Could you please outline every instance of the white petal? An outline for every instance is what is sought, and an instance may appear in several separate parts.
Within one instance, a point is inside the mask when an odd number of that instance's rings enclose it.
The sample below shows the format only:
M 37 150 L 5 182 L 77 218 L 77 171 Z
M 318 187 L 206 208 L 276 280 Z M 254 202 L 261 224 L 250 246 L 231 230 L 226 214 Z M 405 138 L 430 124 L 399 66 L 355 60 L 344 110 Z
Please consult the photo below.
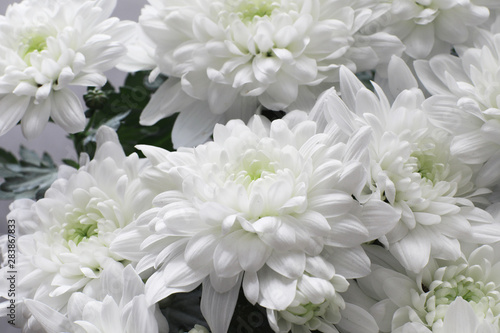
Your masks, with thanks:
M 49 119 L 52 107 L 51 103 L 51 99 L 47 99 L 38 104 L 31 103 L 25 113 L 21 122 L 22 130 L 24 136 L 28 139 L 32 139 L 37 137 L 41 134 L 45 127 Z
M 246 297 L 249 302 L 254 305 L 258 301 L 259 295 L 259 282 L 257 274 L 252 272 L 245 272 L 244 275 L 242 286 Z
M 164 82 L 152 96 L 150 100 L 142 112 L 140 118 L 141 125 L 152 125 L 161 119 L 169 116 L 184 109 L 192 103 L 192 99 L 183 92 L 180 81 L 174 78 L 170 78 Z
M 389 84 L 390 89 L 393 96 L 395 97 L 405 89 L 418 88 L 418 84 L 417 81 L 408 67 L 404 61 L 400 58 L 396 56 L 392 56 L 389 65 L 388 69 L 390 77 Z
M 429 237 L 433 237 L 422 230 L 423 229 L 418 227 L 410 231 L 402 240 L 390 245 L 390 251 L 405 268 L 417 273 L 427 264 L 430 255 L 431 245 Z
M 324 247 L 325 248 L 321 255 L 335 267 L 336 274 L 338 274 L 348 279 L 359 278 L 368 275 L 370 272 L 370 260 L 360 245 L 349 249 Z
M 460 296 L 451 303 L 446 313 L 443 324 L 443 329 L 448 332 L 463 333 L 467 333 L 474 332 L 479 323 L 476 315 L 474 311 L 470 305 L 464 300 Z
M 53 333 L 64 332 L 69 332 L 73 331 L 72 326 L 68 319 L 62 314 L 56 311 L 45 304 L 34 300 L 25 300 L 24 303 L 34 317 L 37 319 L 47 332 Z
M 367 311 L 360 307 L 354 304 L 346 303 L 345 309 L 341 310 L 341 321 L 336 325 L 341 329 L 347 332 L 355 332 L 378 333 L 379 331 L 378 326 L 375 320 Z
M 284 310 L 289 306 L 295 297 L 297 280 L 287 278 L 275 272 L 266 266 L 264 266 L 258 273 L 260 288 L 259 304 L 269 309 Z
M 10 94 L 5 96 L 0 99 L 0 110 L 3 110 L 0 113 L 0 135 L 3 135 L 16 125 L 23 116 L 28 108 L 31 101 L 31 97 L 27 96 L 20 97 Z
M 413 58 L 418 59 L 424 58 L 428 56 L 431 51 L 434 44 L 434 27 L 431 23 L 427 25 L 416 25 L 412 32 L 403 41 L 406 47 L 405 52 Z
M 235 308 L 241 284 L 241 275 L 238 281 L 232 289 L 225 293 L 218 293 L 211 285 L 210 280 L 205 280 L 203 284 L 200 308 L 203 315 L 209 325 L 212 333 L 227 333 Z
M 478 175 L 475 182 L 477 187 L 487 187 L 496 184 L 500 181 L 500 150 L 496 154 L 491 157 L 482 167 L 480 171 L 476 174 Z
M 191 109 L 181 112 L 176 119 L 172 132 L 172 141 L 176 149 L 180 147 L 191 147 L 203 143 L 208 140 L 212 133 L 215 124 L 221 122 L 224 116 L 211 113 L 206 102 L 200 101 L 192 105 Z
M 279 252 L 275 250 L 268 259 L 267 264 L 272 269 L 276 272 L 288 278 L 292 279 L 296 279 L 302 275 L 304 271 L 306 263 L 306 259 L 303 252 L 294 252 L 290 251 L 286 252 Z
M 350 110 L 356 110 L 356 96 L 359 91 L 365 87 L 361 81 L 345 66 L 341 66 L 340 71 L 340 90 L 342 99 Z
M 229 85 L 225 84 L 220 84 L 215 82 L 211 82 L 208 89 L 208 103 L 211 111 L 216 114 L 221 114 L 227 111 L 233 104 L 236 100 L 238 96 L 238 90 Z
M 64 89 L 59 91 L 55 91 L 51 94 L 52 100 L 52 111 L 51 116 L 55 123 L 62 127 L 66 131 L 69 133 L 74 133 L 82 131 L 85 127 L 86 121 L 83 109 L 79 99 L 73 92 L 67 89 Z

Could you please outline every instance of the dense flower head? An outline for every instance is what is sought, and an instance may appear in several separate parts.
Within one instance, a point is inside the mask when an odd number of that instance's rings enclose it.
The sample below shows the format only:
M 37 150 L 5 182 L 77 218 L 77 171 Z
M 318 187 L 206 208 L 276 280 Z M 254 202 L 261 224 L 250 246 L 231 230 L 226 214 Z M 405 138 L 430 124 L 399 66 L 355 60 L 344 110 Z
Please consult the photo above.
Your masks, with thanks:
M 463 1 L 447 0 L 391 0 L 390 5 L 390 10 L 373 23 L 365 28 L 368 31 L 378 30 L 385 31 L 396 36 L 401 39 L 406 48 L 405 53 L 412 58 L 421 59 L 433 54 L 443 53 L 448 54 L 454 44 L 463 43 L 468 40 L 471 27 L 479 26 L 489 18 L 490 13 L 488 8 L 496 2 L 489 0 L 484 1 L 468 0 Z
M 335 269 L 331 263 L 322 256 L 308 257 L 305 272 L 298 280 L 296 293 L 293 302 L 284 310 L 279 311 L 270 309 L 267 310 L 269 322 L 275 332 L 309 332 L 313 331 L 324 332 L 338 332 L 334 325 L 340 323 L 344 314 L 346 314 L 346 304 L 340 293 L 347 291 L 349 283 L 344 276 L 335 273 Z M 356 321 L 361 325 L 367 324 L 353 313 L 349 313 L 348 316 L 351 320 Z M 364 332 L 377 332 L 376 324 L 369 328 L 366 326 Z M 374 320 L 368 323 L 373 324 Z
M 103 273 L 101 279 L 92 281 L 82 291 L 72 294 L 69 300 L 67 313 L 63 314 L 36 300 L 26 300 L 27 306 L 40 323 L 47 333 L 74 332 L 101 333 L 114 332 L 118 333 L 163 332 L 168 332 L 168 324 L 159 309 L 157 304 L 149 304 L 144 293 L 144 283 L 130 265 L 124 268 L 121 264 L 114 262 Z
M 110 263 L 124 261 L 122 257 L 110 251 L 109 246 L 120 230 L 130 223 L 138 215 L 150 207 L 154 193 L 143 185 L 139 177 L 139 172 L 148 166 L 148 162 L 135 154 L 125 157 L 115 132 L 111 129 L 102 127 L 98 132 L 98 146 L 95 158 L 91 162 L 82 158 L 82 166 L 78 170 L 62 166 L 59 173 L 59 177 L 46 192 L 44 197 L 36 202 L 26 199 L 15 201 L 11 206 L 10 218 L 18 221 L 20 234 L 18 241 L 17 268 L 22 279 L 18 280 L 19 302 L 24 297 L 42 302 L 58 311 L 64 311 L 71 293 L 79 291 L 92 280 L 99 278 L 102 272 Z M 8 272 L 6 264 L 1 270 L 2 276 Z M 33 323 L 26 323 L 30 328 Z
M 49 117 L 66 131 L 72 133 L 84 130 L 85 118 L 81 103 L 76 95 L 68 88 L 73 85 L 80 86 L 102 86 L 107 81 L 103 72 L 113 67 L 126 52 L 124 43 L 128 35 L 133 34 L 135 25 L 130 22 L 121 22 L 116 18 L 108 18 L 116 4 L 115 0 L 86 1 L 74 0 L 26 0 L 9 6 L 4 16 L 0 16 L 0 38 L 2 42 L 0 49 L 0 108 L 3 110 L 0 117 L 0 135 L 7 132 L 21 120 L 24 137 L 31 138 L 37 137 L 45 127 Z
M 473 171 L 450 153 L 451 136 L 445 131 L 431 126 L 422 107 L 425 99 L 423 93 L 416 88 L 416 81 L 402 60 L 395 57 L 390 63 L 389 72 L 396 82 L 390 84 L 396 96 L 395 101 L 391 104 L 383 91 L 375 84 L 375 93 L 369 90 L 346 68 L 341 69 L 341 92 L 342 100 L 333 92 L 329 93 L 330 103 L 324 104 L 326 109 L 330 108 L 329 116 L 332 123 L 340 124 L 344 131 L 348 133 L 360 126 L 370 125 L 373 131 L 373 137 L 369 143 L 371 164 L 370 169 L 371 179 L 367 187 L 367 193 L 377 193 L 401 213 L 400 220 L 396 227 L 380 239 L 406 268 L 418 272 L 425 266 L 430 258 L 456 259 L 460 254 L 459 240 L 481 242 L 487 243 L 497 241 L 500 235 L 493 217 L 482 209 L 475 207 L 470 197 L 476 189 L 471 181 Z M 410 88 L 403 91 L 406 84 Z
M 193 148 L 170 152 L 150 146 L 139 146 L 155 167 L 143 175 L 148 182 L 165 186 L 164 191 L 153 200 L 156 207 L 143 213 L 131 227 L 124 230 L 111 246 L 113 250 L 126 256 L 133 244 L 143 251 L 136 268 L 141 272 L 156 269 L 146 283 L 147 294 L 156 302 L 176 292 L 192 290 L 203 281 L 203 290 L 212 298 L 202 297 L 202 311 L 214 314 L 205 308 L 204 298 L 211 304 L 210 299 L 236 296 L 241 284 L 248 300 L 271 310 L 281 311 L 287 309 L 310 282 L 307 271 L 316 272 L 326 267 L 322 278 L 330 287 L 331 296 L 326 302 L 337 299 L 335 288 L 339 279 L 366 275 L 369 263 L 359 244 L 380 236 L 394 225 L 397 215 L 390 206 L 377 199 L 356 200 L 366 182 L 366 140 L 369 136 L 368 128 L 362 128 L 344 142 L 334 133 L 318 133 L 316 123 L 308 119 L 304 112 L 293 112 L 282 119 L 271 122 L 256 115 L 246 126 L 241 120 L 232 120 L 226 125 L 217 125 L 214 132 L 214 141 Z M 231 316 L 235 305 L 227 300 L 225 311 L 219 310 L 214 315 Z M 224 330 L 223 320 L 206 319 L 213 330 L 217 331 L 214 325 Z M 332 311 L 337 313 L 342 309 L 336 301 Z M 149 234 L 136 231 L 149 226 Z M 138 239 L 137 234 L 145 234 L 144 240 Z M 318 303 L 318 298 L 310 301 Z
M 500 82 L 498 75 L 500 64 L 500 34 L 482 30 L 476 30 L 474 45 L 470 47 L 456 47 L 459 57 L 448 55 L 439 55 L 432 58 L 428 61 L 420 61 L 415 64 L 417 72 L 421 81 L 433 96 L 425 103 L 424 108 L 433 124 L 449 132 L 454 136 L 451 145 L 452 154 L 456 156 L 463 162 L 473 165 L 484 165 L 477 173 L 476 182 L 479 186 L 492 186 L 500 181 L 500 175 L 497 171 L 500 165 L 500 145 L 498 139 L 500 135 L 500 108 L 498 97 L 500 90 Z
M 390 54 L 402 52 L 402 46 L 397 38 L 385 33 L 358 35 L 358 30 L 369 21 L 380 14 L 379 2 L 333 0 L 250 0 L 188 1 L 150 1 L 151 5 L 145 7 L 140 18 L 141 26 L 156 46 L 156 57 L 159 71 L 175 79 L 165 83 L 142 114 L 141 123 L 149 125 L 175 112 L 181 112 L 173 133 L 174 146 L 193 144 L 193 138 L 181 133 L 180 129 L 200 136 L 198 144 L 207 139 L 215 123 L 237 118 L 248 120 L 260 104 L 269 109 L 278 110 L 311 109 L 318 91 L 315 87 L 322 83 L 338 81 L 338 67 L 343 64 L 355 71 L 373 69 L 380 63 L 388 62 Z M 199 121 L 197 117 L 202 117 L 207 124 Z M 202 129 L 204 134 L 197 133 Z
M 373 265 L 371 275 L 357 281 L 364 294 L 376 300 L 369 310 L 377 321 L 382 332 L 396 332 L 400 333 L 419 332 L 447 333 L 456 332 L 498 332 L 500 328 L 500 277 L 498 276 L 499 258 L 498 244 L 494 245 L 470 246 L 465 247 L 463 255 L 455 261 L 431 260 L 420 274 L 414 274 L 385 264 Z

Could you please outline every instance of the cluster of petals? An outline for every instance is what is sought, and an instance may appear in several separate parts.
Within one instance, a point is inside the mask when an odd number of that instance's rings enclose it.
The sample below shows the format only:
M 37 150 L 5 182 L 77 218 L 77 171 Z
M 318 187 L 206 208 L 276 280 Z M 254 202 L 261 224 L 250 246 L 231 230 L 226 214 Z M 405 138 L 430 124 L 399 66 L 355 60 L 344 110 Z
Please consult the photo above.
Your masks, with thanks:
M 461 255 L 459 240 L 484 244 L 498 241 L 500 236 L 497 223 L 489 213 L 475 206 L 472 200 L 474 195 L 488 193 L 487 190 L 476 189 L 471 181 L 472 171 L 469 167 L 450 154 L 450 136 L 446 132 L 431 126 L 421 106 L 425 99 L 422 92 L 416 88 L 416 80 L 401 59 L 394 57 L 389 66 L 389 74 L 393 80 L 389 85 L 396 97 L 392 105 L 379 85 L 374 84 L 375 92 L 370 91 L 347 69 L 341 68 L 340 92 L 343 99 L 341 100 L 334 91 L 327 92 L 328 100 L 323 106 L 332 123 L 337 123 L 347 134 L 362 126 L 370 126 L 374 134 L 370 140 L 371 180 L 366 189 L 367 193 L 379 193 L 380 197 L 398 210 L 401 215 L 400 220 L 395 227 L 380 240 L 405 267 L 417 273 L 425 266 L 430 258 L 456 259 Z M 403 87 L 410 88 L 402 91 Z
M 112 68 L 126 52 L 125 41 L 134 33 L 136 25 L 132 22 L 120 21 L 116 18 L 108 18 L 116 5 L 116 0 L 83 1 L 77 0 L 26 0 L 8 6 L 5 16 L 0 16 L 0 38 L 2 42 L 0 49 L 0 110 L 0 135 L 4 134 L 20 121 L 25 138 L 36 138 L 42 131 L 50 118 L 67 132 L 71 133 L 82 131 L 86 124 L 83 108 L 79 99 L 70 89 L 71 86 L 103 86 L 107 80 L 103 72 Z
M 371 274 L 353 283 L 347 299 L 367 309 L 376 320 L 381 332 L 404 333 L 416 332 L 427 333 L 494 333 L 500 331 L 500 261 L 499 245 L 466 246 L 461 257 L 454 261 L 433 260 L 418 274 L 407 271 L 388 253 L 381 248 L 371 246 L 366 249 L 373 263 Z
M 344 65 L 355 71 L 369 70 L 388 60 L 391 54 L 401 54 L 403 47 L 398 38 L 384 32 L 360 35 L 358 31 L 365 25 L 381 14 L 383 8 L 379 2 L 332 0 L 251 0 L 203 0 L 169 1 L 152 1 L 145 7 L 139 20 L 144 31 L 154 44 L 157 66 L 155 73 L 160 72 L 170 77 L 158 91 L 141 115 L 141 124 L 148 125 L 176 112 L 180 112 L 173 131 L 174 147 L 190 146 L 207 141 L 215 123 L 224 123 L 230 119 L 238 118 L 247 121 L 260 105 L 272 110 L 307 110 L 313 106 L 322 83 L 330 84 L 338 80 L 338 67 Z
M 465 163 L 472 165 L 481 165 L 475 181 L 478 186 L 491 186 L 500 182 L 500 175 L 497 171 L 500 167 L 500 144 L 498 140 L 500 136 L 500 105 L 498 99 L 500 88 L 500 81 L 498 77 L 500 65 L 500 27 L 498 23 L 492 27 L 493 32 L 480 29 L 475 30 L 473 47 L 461 46 L 456 46 L 458 57 L 444 54 L 436 56 L 427 61 L 422 60 L 415 63 L 415 67 L 420 80 L 432 95 L 424 104 L 424 108 L 432 123 L 452 134 L 451 153 Z
M 17 200 L 11 206 L 11 211 L 7 218 L 18 221 L 17 256 L 16 268 L 20 278 L 17 282 L 19 307 L 19 311 L 24 311 L 23 298 L 32 299 L 44 303 L 57 311 L 64 312 L 69 298 L 72 293 L 79 291 L 94 279 L 99 279 L 102 272 L 110 263 L 123 261 L 122 257 L 110 251 L 109 246 L 120 230 L 133 221 L 136 216 L 150 207 L 155 194 L 143 185 L 139 177 L 141 170 L 148 167 L 148 162 L 134 154 L 126 157 L 118 141 L 116 133 L 110 128 L 102 127 L 98 132 L 98 147 L 94 160 L 88 161 L 83 155 L 80 169 L 61 166 L 58 178 L 46 192 L 44 198 L 35 202 L 28 199 Z M 26 320 L 19 318 L 18 323 L 27 330 L 35 330 L 38 324 L 27 312 Z M 1 286 L 2 296 L 7 297 L 6 279 L 9 269 L 5 259 L 4 264 L 0 271 L 2 278 Z M 7 310 L 7 306 L 2 306 L 2 316 Z
M 191 291 L 203 282 L 202 311 L 213 332 L 226 332 L 241 285 L 247 300 L 269 309 L 270 320 L 276 320 L 279 311 L 292 311 L 305 301 L 319 307 L 324 302 L 337 317 L 326 316 L 329 327 L 337 323 L 344 305 L 338 292 L 346 289 L 345 279 L 363 276 L 369 273 L 369 262 L 360 245 L 381 236 L 391 229 L 399 217 L 392 207 L 378 198 L 359 199 L 368 177 L 367 142 L 371 133 L 365 126 L 347 137 L 334 128 L 325 132 L 318 131 L 316 122 L 309 120 L 305 113 L 296 111 L 279 120 L 271 121 L 255 115 L 247 125 L 238 119 L 215 127 L 213 141 L 193 148 L 186 148 L 173 152 L 150 146 L 138 146 L 154 166 L 142 175 L 147 183 L 165 190 L 152 201 L 155 207 L 145 212 L 116 238 L 110 249 L 132 261 L 137 261 L 137 272 L 154 272 L 146 282 L 146 294 L 155 302 L 175 293 Z
M 496 8 L 499 4 L 494 0 L 466 0 L 462 1 L 450 0 L 392 0 L 388 11 L 382 15 L 373 23 L 365 27 L 365 31 L 384 31 L 400 38 L 405 46 L 405 54 L 414 59 L 422 59 L 434 54 L 442 53 L 449 54 L 453 45 L 466 42 L 470 36 L 470 29 L 486 22 L 490 15 L 490 7 Z
M 34 300 L 26 300 L 27 307 L 33 315 L 40 323 L 46 333 L 74 332 L 79 333 L 107 333 L 111 332 L 122 333 L 141 333 L 145 332 L 158 333 L 168 332 L 168 324 L 159 309 L 158 304 L 148 304 L 144 291 L 144 282 L 130 265 L 124 268 L 121 263 L 113 262 L 103 272 L 101 278 L 92 281 L 82 291 L 72 294 L 69 300 L 66 314 L 62 314 L 44 303 Z

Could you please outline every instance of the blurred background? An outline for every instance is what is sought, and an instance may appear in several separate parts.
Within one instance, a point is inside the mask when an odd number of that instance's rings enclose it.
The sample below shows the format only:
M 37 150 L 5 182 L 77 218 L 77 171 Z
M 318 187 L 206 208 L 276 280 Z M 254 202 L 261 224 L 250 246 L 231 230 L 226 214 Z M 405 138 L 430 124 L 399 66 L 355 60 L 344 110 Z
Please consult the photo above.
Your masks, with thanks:
M 0 137 L 0 147 L 14 154 L 19 158 L 19 148 L 21 144 L 30 149 L 36 151 L 39 156 L 45 152 L 49 153 L 56 164 L 61 164 L 62 159 L 69 159 L 78 160 L 72 142 L 66 138 L 66 133 L 60 128 L 52 123 L 49 123 L 42 134 L 38 138 L 31 140 L 26 140 L 22 135 L 20 127 L 17 126 L 6 134 Z M 121 19 L 137 21 L 141 10 L 147 2 L 147 0 L 117 0 L 117 5 L 113 15 Z M 9 211 L 9 205 L 12 201 L 0 200 L 0 235 L 7 233 L 7 225 L 6 216 Z M 106 73 L 108 78 L 115 87 L 119 87 L 123 82 L 126 74 L 117 70 L 112 70 Z M 22 330 L 13 327 L 8 324 L 6 318 L 0 318 L 0 333 L 18 333 Z M 13 3 L 22 1 L 0 0 L 0 14 L 4 15 L 8 6 Z M 74 89 L 78 95 L 82 96 L 86 89 Z

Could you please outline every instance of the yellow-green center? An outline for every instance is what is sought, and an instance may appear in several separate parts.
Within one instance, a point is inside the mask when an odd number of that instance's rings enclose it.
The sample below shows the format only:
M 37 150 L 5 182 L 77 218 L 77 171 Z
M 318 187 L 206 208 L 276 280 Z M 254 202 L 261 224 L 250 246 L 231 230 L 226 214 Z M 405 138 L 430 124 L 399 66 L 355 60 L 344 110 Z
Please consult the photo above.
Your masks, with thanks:
M 272 163 L 268 156 L 266 156 L 263 152 L 253 149 L 248 149 L 243 155 L 240 161 L 239 169 L 241 173 L 248 177 L 251 182 L 255 181 L 261 178 L 267 174 L 274 174 L 276 170 L 275 169 L 275 163 Z
M 79 210 L 81 209 L 77 209 L 70 213 L 66 214 L 66 223 L 63 227 L 62 232 L 64 238 L 68 241 L 73 241 L 77 245 L 82 241 L 98 234 L 98 219 L 102 218 L 102 216 L 98 210 L 87 212 Z
M 35 33 L 26 37 L 21 43 L 20 46 L 19 53 L 23 58 L 29 55 L 34 52 L 40 52 L 46 49 L 47 45 L 46 40 L 47 36 Z
M 233 1 L 232 3 L 233 7 L 232 11 L 238 13 L 242 20 L 247 21 L 251 21 L 255 17 L 260 17 L 269 16 L 272 14 L 273 10 L 279 7 L 279 3 L 272 0 L 240 0 L 238 1 Z
M 478 316 L 482 316 L 489 312 L 496 319 L 500 314 L 500 294 L 497 290 L 497 285 L 491 281 L 483 281 L 475 279 L 467 272 L 466 265 L 448 267 L 448 271 L 455 271 L 455 275 L 450 277 L 445 280 L 436 280 L 431 283 L 428 289 L 424 286 L 424 291 L 426 291 L 426 300 L 424 309 L 424 313 L 421 313 L 421 319 L 427 321 L 428 328 L 432 328 L 433 324 L 443 319 L 446 314 L 446 310 L 450 304 L 460 297 L 469 303 Z

